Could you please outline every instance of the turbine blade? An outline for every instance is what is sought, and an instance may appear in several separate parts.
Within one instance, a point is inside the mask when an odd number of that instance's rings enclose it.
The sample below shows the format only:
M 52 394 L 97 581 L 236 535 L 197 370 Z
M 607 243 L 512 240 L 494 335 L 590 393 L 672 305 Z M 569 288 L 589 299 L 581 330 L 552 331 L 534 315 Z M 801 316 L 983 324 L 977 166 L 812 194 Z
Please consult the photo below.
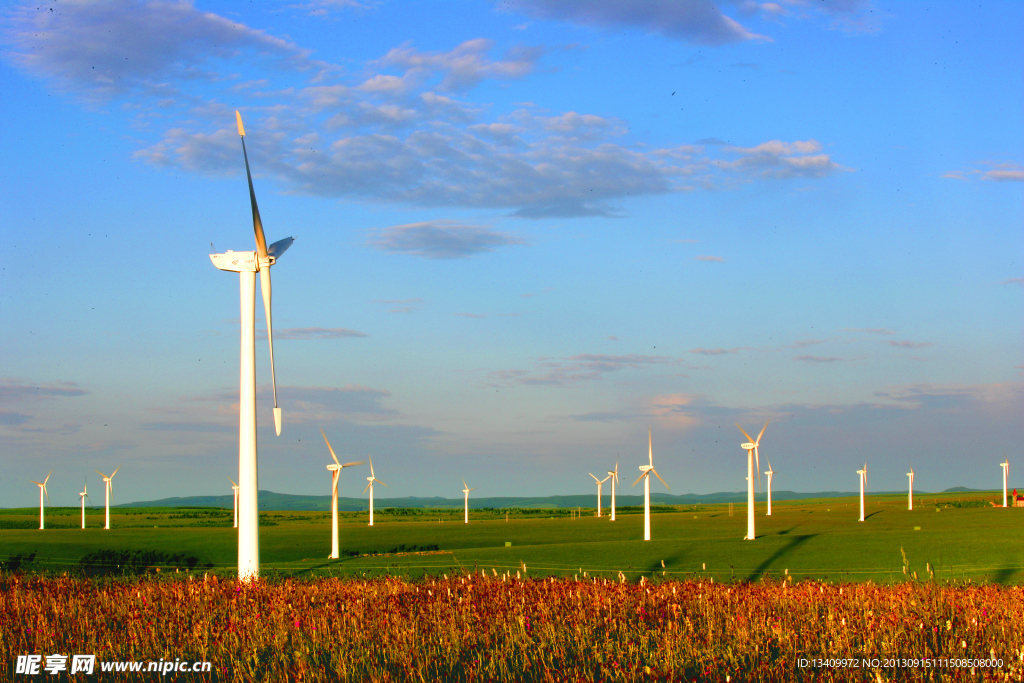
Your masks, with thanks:
M 596 481 L 599 481 L 597 477 L 591 473 L 587 473 Z
M 108 479 L 108 477 L 101 472 L 97 470 L 93 470 L 96 471 L 102 477 L 105 479 Z
M 356 461 L 354 462 L 349 462 L 341 465 L 342 468 L 351 466 L 355 466 L 359 465 L 364 464 L 364 461 Z
M 375 477 L 375 475 L 372 463 L 372 457 L 368 456 L 369 463 L 371 471 L 371 477 Z
M 291 245 L 294 241 L 294 237 L 287 237 L 268 246 L 267 250 L 268 254 L 276 259 L 280 257 Z
M 276 435 L 281 436 L 281 411 L 278 406 L 276 390 L 276 382 L 272 330 L 272 291 L 270 267 L 260 267 L 260 275 L 261 289 L 267 324 L 267 332 L 270 355 L 270 366 L 272 378 L 272 387 L 274 403 L 273 411 Z
M 52 474 L 53 469 L 52 468 L 44 480 L 44 486 Z
M 664 481 L 656 471 L 656 470 L 652 469 L 651 472 L 653 472 L 658 478 L 666 487 L 667 489 L 671 490 L 667 483 Z
M 468 489 L 468 485 L 463 478 L 462 480 L 464 485 L 464 489 Z
M 633 482 L 632 486 L 636 486 L 636 484 L 640 482 L 647 475 L 646 471 L 643 475 L 642 473 L 639 478 L 634 482 Z
M 321 428 L 321 433 L 329 449 L 330 453 L 336 464 L 341 465 L 332 447 L 322 429 Z
M 759 491 L 761 472 L 760 474 L 759 457 L 758 448 L 755 442 L 754 452 L 756 463 L 757 475 L 758 473 L 757 481 L 758 489 Z
M 649 463 L 653 468 L 653 455 L 652 446 L 651 431 L 649 427 Z
M 736 426 L 736 427 L 739 431 L 743 432 L 743 436 L 745 436 L 747 441 L 754 441 L 754 439 L 752 439 L 750 434 L 746 433 L 746 430 L 739 426 L 739 424 L 737 421 Z
M 120 468 L 120 465 L 118 468 L 114 470 L 114 471 L 111 475 L 111 479 L 114 477 Z
M 36 484 L 39 486 L 43 486 L 43 484 L 44 483 L 33 480 L 31 480 L 29 481 Z
M 368 483 L 368 485 L 364 489 L 363 493 L 366 493 L 371 487 L 373 482 L 372 481 Z
M 231 482 L 233 486 L 239 486 L 229 477 L 228 476 L 229 482 Z
M 268 254 L 264 233 L 256 199 L 244 140 L 245 134 L 240 114 L 236 109 L 236 116 L 239 132 L 242 142 L 250 196 L 254 230 L 257 246 L 258 256 L 262 258 L 267 258 Z
M 763 435 L 768 424 L 768 423 L 767 419 L 766 422 L 764 426 L 759 434 L 757 441 L 754 443 L 759 443 L 760 439 Z
M 42 489 L 47 504 L 49 504 L 48 493 L 45 483 L 42 487 Z
M 377 479 L 374 480 L 378 483 L 379 483 L 384 486 L 387 487 L 386 483 Z

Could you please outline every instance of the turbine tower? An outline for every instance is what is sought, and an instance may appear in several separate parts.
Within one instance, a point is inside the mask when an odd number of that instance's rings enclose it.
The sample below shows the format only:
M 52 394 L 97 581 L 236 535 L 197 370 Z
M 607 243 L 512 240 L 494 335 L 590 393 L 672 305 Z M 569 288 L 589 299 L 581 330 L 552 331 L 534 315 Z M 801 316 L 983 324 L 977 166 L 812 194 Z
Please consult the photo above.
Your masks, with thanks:
M 651 433 L 649 428 L 649 464 L 638 466 L 642 474 L 632 485 L 633 487 L 643 479 L 645 483 L 645 507 L 644 530 L 644 541 L 650 541 L 650 484 L 649 475 L 652 473 L 670 490 L 667 484 L 654 469 L 653 464 L 653 453 L 652 448 Z
M 83 492 L 79 493 L 81 505 L 81 528 L 86 529 L 85 506 L 85 499 L 89 497 L 90 505 L 93 506 L 92 502 L 88 495 L 87 490 L 87 485 L 88 484 L 84 483 Z
M 591 473 L 587 473 L 594 479 L 597 484 L 597 517 L 600 518 L 601 516 L 601 509 L 602 487 L 603 483 L 608 480 L 611 476 L 611 474 L 604 479 L 600 480 L 594 475 Z
M 335 464 L 329 464 L 325 467 L 332 473 L 332 500 L 331 504 L 332 520 L 332 550 L 329 559 L 339 559 L 338 513 L 338 485 L 341 469 L 351 466 L 360 465 L 364 463 L 362 461 L 352 462 L 341 464 L 337 458 L 333 449 L 322 429 L 321 433 L 326 443 L 333 460 Z
M 913 498 L 914 476 L 914 472 L 912 467 L 911 471 L 907 474 L 909 482 L 908 501 L 908 510 L 913 511 Z
M 277 404 L 272 337 L 270 268 L 292 243 L 294 238 L 289 237 L 267 246 L 254 191 L 244 140 L 245 133 L 240 114 L 236 111 L 237 128 L 241 138 L 246 168 L 257 250 L 246 252 L 229 251 L 210 256 L 214 266 L 221 270 L 240 273 L 240 318 L 241 326 L 239 438 L 239 482 L 240 488 L 239 505 L 238 560 L 238 576 L 241 581 L 259 577 L 259 540 L 256 417 L 255 340 L 255 273 L 260 272 L 261 289 L 267 323 L 274 406 L 273 412 L 276 434 L 281 434 L 281 411 Z
M 759 456 L 758 452 L 759 442 L 765 431 L 768 421 L 765 424 L 756 440 L 752 439 L 738 423 L 736 425 L 749 441 L 740 446 L 748 451 L 748 473 L 747 477 L 748 485 L 748 526 L 747 535 L 743 540 L 755 540 L 754 502 L 755 488 L 754 490 L 755 479 L 754 475 L 755 471 L 755 459 L 757 464 L 756 468 L 758 472 L 757 480 L 759 483 Z
M 1007 502 L 1007 493 L 1008 471 L 1009 466 L 1008 463 L 1008 457 L 1004 462 L 999 465 L 1003 468 L 1003 506 L 1004 508 L 1008 507 Z
M 771 496 L 773 471 L 769 460 L 768 459 L 769 470 L 764 473 L 767 475 L 767 516 L 772 516 L 772 500 Z
M 607 471 L 607 473 L 611 479 L 611 514 L 610 521 L 616 521 L 616 505 L 615 500 L 616 484 L 618 481 L 618 461 L 617 461 L 614 470 Z
M 374 513 L 373 504 L 374 499 L 373 494 L 373 485 L 375 481 L 386 487 L 387 485 L 380 480 L 375 478 L 372 462 L 372 457 L 368 458 L 371 471 L 371 476 L 367 478 L 368 484 L 364 492 L 369 491 L 369 526 L 373 526 L 374 522 L 373 511 Z
M 106 497 L 106 502 L 105 507 L 106 511 L 105 522 L 105 529 L 110 530 L 110 502 L 112 495 L 112 479 L 120 468 L 120 466 L 108 477 L 101 472 L 95 470 L 103 479 L 105 483 Z
M 37 484 L 40 490 L 40 524 L 39 529 L 44 530 L 44 495 L 47 502 L 48 500 L 48 492 L 46 488 L 46 483 L 51 475 L 52 473 L 52 468 L 42 483 L 34 480 L 29 480 L 33 483 Z
M 860 475 L 860 516 L 859 521 L 861 522 L 865 521 L 865 489 L 867 474 L 866 461 L 862 469 L 857 471 L 858 475 Z
M 229 477 L 228 478 L 232 485 L 234 504 L 234 528 L 238 528 L 238 517 L 239 491 L 240 487 Z
M 463 490 L 465 499 L 465 506 L 464 511 L 465 523 L 468 524 L 468 500 L 469 492 L 476 489 L 474 488 L 469 488 L 464 479 L 463 478 L 464 488 Z

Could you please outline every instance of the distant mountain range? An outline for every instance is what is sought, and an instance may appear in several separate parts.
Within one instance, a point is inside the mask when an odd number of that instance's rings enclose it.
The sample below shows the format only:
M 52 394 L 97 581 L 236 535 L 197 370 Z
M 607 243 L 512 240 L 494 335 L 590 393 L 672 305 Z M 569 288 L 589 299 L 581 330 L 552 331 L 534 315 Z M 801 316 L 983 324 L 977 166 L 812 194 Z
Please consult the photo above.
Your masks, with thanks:
M 469 504 L 472 509 L 491 508 L 595 508 L 595 494 L 537 497 L 488 497 L 470 498 Z M 331 496 L 310 496 L 283 494 L 261 490 L 258 497 L 260 509 L 280 511 L 329 511 Z M 664 493 L 651 493 L 651 500 L 654 505 L 686 505 L 744 503 L 748 494 L 743 491 L 706 494 L 691 494 L 675 495 Z M 147 507 L 210 507 L 233 508 L 233 495 L 176 497 L 150 501 L 141 501 L 111 506 L 122 508 Z M 375 509 L 394 508 L 463 508 L 463 498 L 423 497 L 402 497 L 398 498 L 375 498 Z M 859 496 L 859 492 L 839 492 L 833 491 L 805 493 L 789 491 L 772 491 L 773 501 Z M 338 498 L 338 508 L 344 511 L 368 510 L 368 500 L 364 498 Z M 624 495 L 616 493 L 616 506 L 630 506 L 643 505 L 643 495 Z M 979 492 L 984 490 L 955 487 L 940 493 Z M 883 494 L 905 494 L 906 490 L 905 491 L 870 492 L 872 496 Z M 610 494 L 603 496 L 602 506 L 610 504 Z M 764 492 L 758 493 L 758 501 L 764 501 Z M 918 491 L 918 495 L 931 495 L 930 492 Z

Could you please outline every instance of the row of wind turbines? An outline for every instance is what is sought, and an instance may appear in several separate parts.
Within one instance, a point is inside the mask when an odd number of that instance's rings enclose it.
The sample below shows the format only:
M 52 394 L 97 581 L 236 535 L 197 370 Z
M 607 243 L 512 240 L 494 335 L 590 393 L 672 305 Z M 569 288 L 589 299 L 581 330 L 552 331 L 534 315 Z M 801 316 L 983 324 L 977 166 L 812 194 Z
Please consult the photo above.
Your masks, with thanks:
M 109 477 L 94 469 L 104 480 L 106 493 L 105 514 L 105 529 L 110 529 L 110 503 L 112 496 L 112 479 L 117 473 L 120 468 L 120 465 Z M 40 495 L 40 530 L 45 529 L 45 507 L 44 500 L 48 502 L 48 493 L 46 485 L 53 471 L 52 468 L 42 482 L 31 480 L 30 481 L 39 487 Z M 85 500 L 89 498 L 90 506 L 93 506 L 91 499 L 88 495 L 87 490 L 87 481 L 83 486 L 83 491 L 79 493 L 81 508 L 81 528 L 86 529 L 85 504 Z

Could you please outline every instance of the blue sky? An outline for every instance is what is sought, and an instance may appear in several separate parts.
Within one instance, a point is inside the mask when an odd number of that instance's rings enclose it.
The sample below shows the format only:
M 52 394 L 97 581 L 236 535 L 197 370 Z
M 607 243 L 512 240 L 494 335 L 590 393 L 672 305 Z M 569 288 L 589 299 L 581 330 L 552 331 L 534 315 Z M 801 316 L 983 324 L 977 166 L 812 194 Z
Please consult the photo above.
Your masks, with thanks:
M 482 495 L 540 495 L 593 491 L 588 474 L 619 464 L 631 482 L 652 429 L 656 465 L 675 493 L 744 489 L 745 457 L 736 421 L 750 431 L 771 420 L 760 449 L 773 465 L 777 490 L 856 490 L 858 467 L 867 459 L 870 489 L 902 489 L 912 465 L 921 490 L 1000 485 L 1000 463 L 1024 437 L 1021 337 L 1024 52 L 1018 39 L 1024 11 L 1020 3 L 724 2 L 646 2 L 634 0 L 409 3 L 344 0 L 257 4 L 117 1 L 4 5 L 0 80 L 5 104 L 0 142 L 5 255 L 0 272 L 0 463 L 0 506 L 31 505 L 49 468 L 52 504 L 75 505 L 83 476 L 123 466 L 114 483 L 120 501 L 230 492 L 227 477 L 237 474 L 238 294 L 236 278 L 211 266 L 209 252 L 255 248 L 234 110 L 241 110 L 267 239 L 297 238 L 274 270 L 275 356 L 285 432 L 272 435 L 266 343 L 258 343 L 260 486 L 283 493 L 327 494 L 330 481 L 321 427 L 344 458 L 372 456 L 389 495 L 459 496 L 463 476 Z M 363 474 L 341 481 L 341 495 L 358 495 Z

